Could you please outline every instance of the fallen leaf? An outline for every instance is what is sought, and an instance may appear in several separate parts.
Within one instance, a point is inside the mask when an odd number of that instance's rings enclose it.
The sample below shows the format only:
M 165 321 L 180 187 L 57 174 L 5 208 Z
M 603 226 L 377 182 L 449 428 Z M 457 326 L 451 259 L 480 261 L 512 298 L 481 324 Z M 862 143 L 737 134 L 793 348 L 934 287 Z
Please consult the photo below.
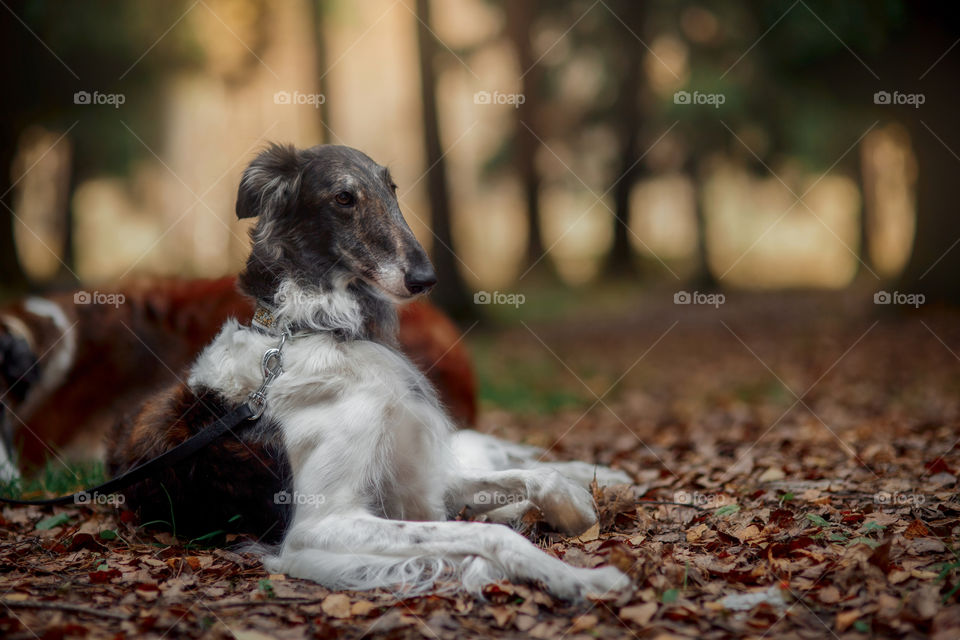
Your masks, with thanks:
M 68 512 L 63 512 L 41 520 L 34 526 L 34 530 L 49 530 L 69 522 L 71 516 Z
M 927 526 L 922 521 L 917 519 L 912 521 L 903 534 L 907 539 L 911 539 L 929 536 L 930 532 Z
M 845 632 L 855 621 L 863 615 L 863 612 L 858 609 L 851 609 L 853 610 L 844 611 L 837 614 L 835 625 L 837 631 L 841 633 Z
M 733 532 L 733 535 L 740 540 L 745 542 L 753 539 L 759 536 L 761 530 L 755 525 L 751 525 L 744 528 Z
M 599 621 L 596 615 L 588 614 L 584 614 L 573 619 L 572 624 L 569 630 L 570 633 L 576 633 L 594 628 Z
M 352 616 L 361 617 L 367 616 L 370 612 L 377 608 L 377 605 L 367 600 L 358 600 L 350 605 L 350 613 Z
M 839 591 L 836 587 L 831 585 L 820 590 L 818 594 L 818 599 L 825 604 L 834 604 L 840 601 L 841 595 Z
M 504 628 L 511 622 L 516 615 L 516 612 L 510 607 L 502 605 L 495 606 L 491 606 L 487 608 L 488 613 L 493 617 L 498 627 Z
M 687 542 L 693 543 L 699 541 L 707 530 L 709 530 L 709 526 L 702 523 L 686 531 L 686 536 Z
M 341 619 L 350 617 L 351 613 L 351 602 L 349 597 L 344 594 L 332 594 L 324 599 L 321 605 L 323 612 L 332 617 Z
M 599 523 L 594 523 L 590 528 L 576 538 L 581 542 L 588 542 L 596 540 L 599 538 Z
M 626 621 L 632 622 L 641 627 L 646 626 L 654 616 L 658 608 L 657 602 L 648 602 L 643 604 L 624 607 L 619 610 L 618 617 Z
M 761 483 L 775 482 L 785 478 L 785 474 L 783 470 L 778 467 L 770 467 L 763 472 L 758 479 Z

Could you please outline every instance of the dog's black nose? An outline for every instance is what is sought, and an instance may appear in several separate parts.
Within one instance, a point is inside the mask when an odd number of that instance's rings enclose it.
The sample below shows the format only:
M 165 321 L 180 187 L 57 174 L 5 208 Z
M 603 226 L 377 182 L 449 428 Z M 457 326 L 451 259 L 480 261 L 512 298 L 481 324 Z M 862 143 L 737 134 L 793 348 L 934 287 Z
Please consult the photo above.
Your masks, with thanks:
M 419 295 L 427 292 L 437 283 L 437 278 L 432 266 L 428 264 L 422 266 L 416 267 L 405 273 L 404 280 L 405 287 L 411 295 Z

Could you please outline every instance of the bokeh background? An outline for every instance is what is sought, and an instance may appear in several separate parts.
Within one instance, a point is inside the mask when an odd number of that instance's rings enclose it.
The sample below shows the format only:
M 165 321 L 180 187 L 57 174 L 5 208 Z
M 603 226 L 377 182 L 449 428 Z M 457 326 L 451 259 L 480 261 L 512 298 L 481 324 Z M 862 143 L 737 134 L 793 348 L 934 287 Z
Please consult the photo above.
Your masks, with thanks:
M 238 271 L 247 249 L 246 226 L 234 220 L 233 204 L 240 171 L 266 141 L 354 145 L 393 169 L 399 185 L 403 210 L 444 276 L 434 298 L 460 318 L 492 311 L 473 306 L 473 292 L 592 291 L 619 284 L 645 290 L 889 289 L 924 294 L 927 303 L 957 300 L 960 228 L 954 188 L 960 138 L 955 110 L 960 62 L 956 13 L 948 3 L 785 1 L 690 2 L 425 0 L 302 1 L 228 0 L 141 2 L 25 0 L 5 3 L 0 13 L 4 98 L 0 107 L 0 258 L 4 295 L 90 283 L 105 286 L 146 274 L 211 276 Z
M 150 276 L 213 277 L 238 272 L 248 251 L 250 221 L 236 221 L 233 204 L 241 171 L 267 142 L 350 144 L 392 169 L 404 214 L 435 262 L 441 282 L 430 296 L 456 320 L 477 372 L 481 431 L 550 449 L 545 455 L 615 465 L 635 479 L 629 493 L 599 499 L 602 537 L 555 553 L 576 565 L 626 562 L 651 612 L 634 626 L 680 637 L 724 637 L 764 633 L 776 637 L 960 637 L 960 213 L 960 14 L 958 2 L 904 0 L 0 0 L 0 304 L 29 292 L 108 291 Z M 64 574 L 55 551 L 23 515 L 21 541 L 7 539 L 8 583 L 44 568 L 36 590 L 88 585 L 86 561 L 68 547 L 76 574 Z M 605 605 L 577 618 L 518 628 L 537 637 L 614 637 L 627 625 Z M 783 608 L 720 614 L 719 596 L 755 588 L 791 594 Z M 39 487 L 57 494 L 90 484 L 57 453 Z M 142 367 L 176 375 L 166 348 L 135 337 L 151 354 Z M 251 616 L 247 607 L 236 613 L 274 636 L 280 616 Z M 210 635 L 209 617 L 198 608 L 195 636 Z M 91 456 L 95 445 L 82 442 L 76 457 Z M 260 577 L 244 568 L 248 589 Z M 96 379 L 80 366 L 71 375 Z

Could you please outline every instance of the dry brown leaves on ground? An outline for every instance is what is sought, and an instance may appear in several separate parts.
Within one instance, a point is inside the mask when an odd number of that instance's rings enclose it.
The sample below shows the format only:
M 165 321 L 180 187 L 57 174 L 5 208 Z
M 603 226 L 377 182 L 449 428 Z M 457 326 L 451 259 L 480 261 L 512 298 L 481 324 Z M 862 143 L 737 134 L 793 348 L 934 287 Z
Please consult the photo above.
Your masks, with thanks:
M 951 352 L 960 350 L 957 316 L 940 314 L 882 320 L 822 310 L 804 313 L 786 305 L 731 306 L 672 317 L 665 308 L 607 324 L 535 326 L 498 335 L 492 347 L 523 361 L 540 358 L 555 369 L 556 383 L 584 396 L 582 405 L 539 416 L 488 410 L 480 429 L 550 447 L 555 457 L 594 460 L 626 470 L 637 484 L 596 491 L 600 525 L 572 540 L 531 525 L 528 534 L 551 554 L 577 566 L 615 565 L 633 576 L 637 591 L 629 602 L 596 601 L 576 607 L 554 600 L 534 585 L 490 584 L 483 600 L 459 594 L 410 597 L 391 592 L 335 593 L 306 581 L 267 575 L 255 556 L 224 549 L 190 548 L 166 534 L 151 534 L 110 509 L 3 509 L 0 545 L 0 634 L 7 638 L 114 637 L 346 637 L 721 638 L 736 636 L 791 638 L 960 637 L 960 560 L 956 552 L 960 518 L 956 473 L 960 472 L 960 363 Z

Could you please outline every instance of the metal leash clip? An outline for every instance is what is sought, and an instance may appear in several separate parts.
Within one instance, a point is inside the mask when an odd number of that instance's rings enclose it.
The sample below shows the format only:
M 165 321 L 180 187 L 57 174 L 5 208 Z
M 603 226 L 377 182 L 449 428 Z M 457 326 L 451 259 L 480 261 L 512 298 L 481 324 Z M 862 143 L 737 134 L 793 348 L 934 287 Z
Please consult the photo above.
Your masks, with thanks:
M 261 365 L 264 379 L 259 388 L 248 396 L 248 405 L 253 412 L 249 419 L 256 420 L 262 415 L 266 407 L 266 391 L 270 386 L 283 372 L 282 350 L 288 336 L 288 332 L 284 332 L 277 347 L 269 349 L 263 354 Z

